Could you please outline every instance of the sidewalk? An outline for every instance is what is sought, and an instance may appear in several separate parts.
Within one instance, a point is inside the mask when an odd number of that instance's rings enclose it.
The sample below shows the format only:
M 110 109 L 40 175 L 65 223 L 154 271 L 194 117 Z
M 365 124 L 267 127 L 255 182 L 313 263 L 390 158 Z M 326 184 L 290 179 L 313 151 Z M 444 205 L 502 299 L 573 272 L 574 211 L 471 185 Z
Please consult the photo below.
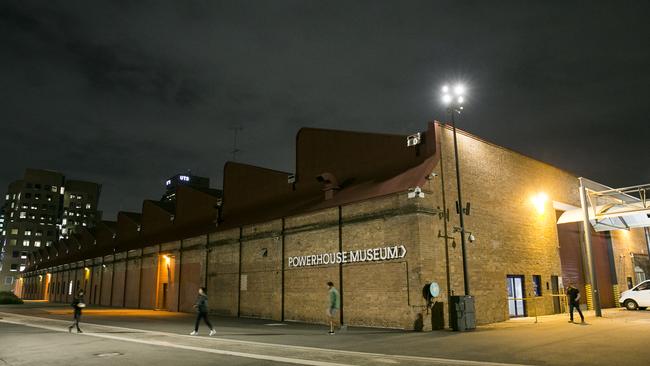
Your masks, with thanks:
M 196 347 L 214 352 L 245 352 L 271 357 L 281 357 L 318 362 L 331 362 L 334 356 L 345 363 L 359 365 L 383 363 L 411 365 L 426 364 L 483 364 L 487 362 L 534 365 L 608 365 L 620 363 L 620 355 L 626 355 L 626 365 L 646 365 L 650 355 L 646 340 L 650 330 L 650 311 L 631 312 L 618 309 L 606 309 L 603 318 L 593 318 L 593 312 L 586 312 L 587 325 L 569 324 L 566 314 L 535 318 L 524 318 L 479 327 L 476 331 L 464 333 L 445 331 L 421 333 L 382 329 L 352 327 L 333 336 L 326 335 L 326 326 L 295 323 L 283 323 L 265 320 L 211 317 L 218 333 L 215 338 L 206 338 L 207 330 L 202 324 L 201 337 L 188 337 L 195 317 L 191 314 L 174 313 L 159 311 L 99 308 L 86 309 L 82 321 L 82 327 L 91 337 L 108 339 L 127 338 L 131 342 L 145 341 L 150 345 L 156 346 L 173 344 L 182 347 Z M 64 306 L 32 303 L 25 306 L 0 306 L 0 329 L 6 323 L 46 327 L 50 330 L 64 330 L 70 319 L 71 309 Z

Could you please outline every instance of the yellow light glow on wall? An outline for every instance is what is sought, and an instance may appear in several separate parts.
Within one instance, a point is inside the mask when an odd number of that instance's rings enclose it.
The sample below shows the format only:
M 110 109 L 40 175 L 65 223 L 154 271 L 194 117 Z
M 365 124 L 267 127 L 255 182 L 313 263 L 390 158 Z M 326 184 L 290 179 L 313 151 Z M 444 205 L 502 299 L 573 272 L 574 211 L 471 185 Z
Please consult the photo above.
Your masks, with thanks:
M 533 196 L 531 200 L 537 211 L 540 214 L 544 213 L 545 207 L 548 200 L 548 196 L 545 193 L 541 192 Z

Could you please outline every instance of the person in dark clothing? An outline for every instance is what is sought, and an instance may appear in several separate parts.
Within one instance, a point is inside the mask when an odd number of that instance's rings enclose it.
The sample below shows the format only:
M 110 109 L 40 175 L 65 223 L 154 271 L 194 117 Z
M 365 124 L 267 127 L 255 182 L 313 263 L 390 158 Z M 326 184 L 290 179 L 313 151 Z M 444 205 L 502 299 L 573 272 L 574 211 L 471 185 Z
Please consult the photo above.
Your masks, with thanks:
M 580 295 L 580 291 L 575 287 L 573 283 L 570 283 L 566 291 L 569 308 L 570 316 L 570 323 L 574 322 L 573 316 L 573 312 L 574 308 L 577 310 L 581 318 L 581 323 L 585 323 L 583 314 L 582 314 L 579 303 Z
M 79 326 L 79 323 L 82 312 L 82 310 L 85 306 L 84 299 L 84 291 L 80 290 L 78 294 L 74 299 L 71 305 L 74 309 L 74 313 L 73 324 L 68 327 L 70 333 L 75 326 L 78 333 L 83 333 Z
M 200 322 L 202 318 L 210 329 L 209 336 L 213 336 L 216 332 L 213 327 L 208 318 L 208 300 L 205 288 L 201 287 L 198 291 L 199 294 L 196 302 L 194 305 L 198 312 L 195 324 L 194 332 L 193 330 L 189 335 L 197 335 Z

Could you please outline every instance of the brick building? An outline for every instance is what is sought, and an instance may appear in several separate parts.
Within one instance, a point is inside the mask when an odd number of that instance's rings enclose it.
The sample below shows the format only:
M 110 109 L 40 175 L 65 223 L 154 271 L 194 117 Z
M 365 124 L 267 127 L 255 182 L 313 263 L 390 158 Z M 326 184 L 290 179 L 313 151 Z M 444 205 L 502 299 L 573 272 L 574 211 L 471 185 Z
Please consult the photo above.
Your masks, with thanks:
M 415 329 L 434 329 L 450 294 L 464 293 L 458 218 L 455 213 L 456 189 L 452 135 L 449 127 L 432 122 L 415 145 L 407 147 L 406 136 L 302 128 L 296 139 L 296 172 L 284 172 L 230 162 L 224 166 L 223 198 L 191 187 L 178 186 L 173 205 L 145 200 L 141 214 L 120 212 L 117 221 L 74 235 L 75 242 L 39 252 L 22 279 L 22 297 L 69 303 L 76 288 L 85 287 L 93 304 L 190 312 L 198 286 L 206 286 L 210 295 L 210 310 L 218 314 L 320 323 L 325 321 L 326 281 L 333 281 L 342 294 L 341 320 L 346 324 Z M 476 239 L 467 245 L 469 283 L 476 302 L 476 318 L 480 325 L 516 316 L 561 312 L 560 294 L 563 280 L 586 284 L 579 224 L 556 224 L 560 212 L 580 206 L 577 177 L 565 171 L 459 131 L 460 166 L 464 197 L 472 206 L 465 225 Z M 602 304 L 614 307 L 618 286 L 638 282 L 637 270 L 648 258 L 647 234 L 642 228 L 624 232 L 593 233 Z M 440 285 L 440 294 L 429 303 L 423 295 L 423 288 L 434 281 Z

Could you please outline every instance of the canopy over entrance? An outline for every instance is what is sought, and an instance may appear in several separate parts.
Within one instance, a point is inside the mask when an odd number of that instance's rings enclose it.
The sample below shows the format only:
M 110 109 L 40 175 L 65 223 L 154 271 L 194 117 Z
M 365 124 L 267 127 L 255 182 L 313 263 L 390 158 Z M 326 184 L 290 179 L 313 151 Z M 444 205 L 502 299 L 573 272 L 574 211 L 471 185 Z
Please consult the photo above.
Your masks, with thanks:
M 590 222 L 595 231 L 603 231 L 646 227 L 650 227 L 650 184 L 619 188 L 613 188 L 585 179 L 581 178 L 585 189 L 587 200 L 586 204 Z M 558 219 L 558 224 L 584 221 L 584 208 L 576 208 L 564 212 Z

